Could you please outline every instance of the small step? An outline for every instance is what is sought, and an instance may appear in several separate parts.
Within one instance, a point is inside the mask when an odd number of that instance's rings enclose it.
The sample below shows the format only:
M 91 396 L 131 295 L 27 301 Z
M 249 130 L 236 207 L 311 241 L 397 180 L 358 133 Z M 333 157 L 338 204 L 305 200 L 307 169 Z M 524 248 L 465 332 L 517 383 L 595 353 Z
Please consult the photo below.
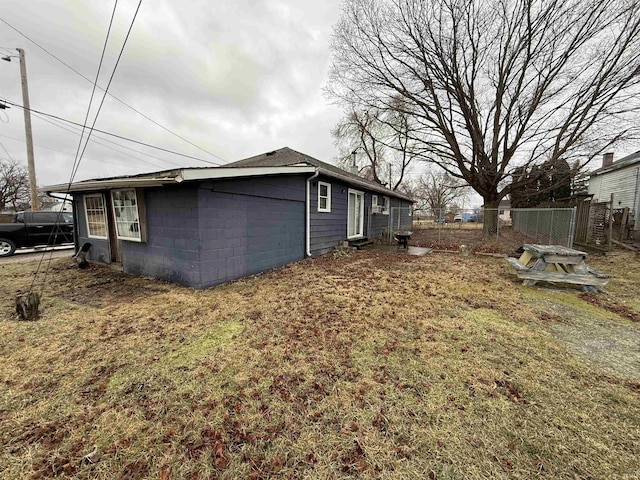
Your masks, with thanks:
M 359 250 L 363 248 L 368 245 L 370 245 L 374 243 L 374 239 L 365 238 L 361 238 L 363 239 L 350 240 L 349 242 L 349 246 L 357 248 Z

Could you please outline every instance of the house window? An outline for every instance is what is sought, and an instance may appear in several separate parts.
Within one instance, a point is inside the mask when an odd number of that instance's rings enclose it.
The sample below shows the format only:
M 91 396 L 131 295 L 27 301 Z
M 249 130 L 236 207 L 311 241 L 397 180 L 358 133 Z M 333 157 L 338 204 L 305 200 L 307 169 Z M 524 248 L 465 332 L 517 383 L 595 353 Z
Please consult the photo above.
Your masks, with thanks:
M 318 212 L 331 212 L 331 185 L 327 183 L 323 182 L 318 182 Z
M 103 194 L 84 195 L 84 203 L 86 216 L 88 237 L 93 238 L 107 239 L 106 212 Z
M 389 214 L 390 202 L 390 198 L 385 196 L 383 197 L 382 198 L 383 201 L 382 206 L 382 213 L 387 215 Z
M 124 189 L 122 190 L 113 190 L 111 194 L 118 239 L 137 241 L 145 241 L 142 234 L 142 228 L 140 210 L 141 205 L 138 198 L 136 189 Z
M 381 197 L 377 195 L 372 195 L 372 213 L 389 214 L 389 207 L 390 201 L 389 197 L 385 196 Z

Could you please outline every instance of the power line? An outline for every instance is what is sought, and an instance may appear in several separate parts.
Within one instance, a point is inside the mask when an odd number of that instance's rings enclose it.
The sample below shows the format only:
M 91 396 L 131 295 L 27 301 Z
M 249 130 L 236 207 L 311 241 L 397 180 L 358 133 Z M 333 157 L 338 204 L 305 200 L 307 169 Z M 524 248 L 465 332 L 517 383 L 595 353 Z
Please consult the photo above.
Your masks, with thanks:
M 222 164 L 210 161 L 199 158 L 160 147 L 109 132 L 94 128 L 94 131 L 117 138 L 144 146 L 176 155 L 187 158 L 199 161 L 207 164 L 219 166 Z M 39 114 L 65 122 L 82 128 L 82 124 L 51 114 L 50 114 L 33 109 L 28 109 L 33 113 Z M 19 108 L 24 109 L 24 106 L 6 99 L 2 99 L 6 103 Z
M 158 168 L 161 166 L 118 150 L 112 147 L 96 142 L 97 144 L 131 158 L 148 164 Z M 47 147 L 34 143 L 34 147 L 62 154 L 67 156 L 74 157 L 74 153 Z M 111 158 L 110 157 L 109 162 L 113 162 L 122 165 L 130 165 L 130 163 L 123 159 Z M 0 137 L 16 141 L 17 142 L 23 143 L 25 140 L 1 134 Z M 52 125 L 63 129 L 75 135 L 79 135 L 78 133 L 55 124 L 51 123 Z M 85 156 L 84 159 L 99 162 L 103 162 L 103 159 L 92 158 Z M 48 121 L 45 118 L 40 120 Z
M 77 164 L 75 161 L 65 194 L 65 199 L 68 195 L 74 178 L 80 165 L 84 153 L 86 149 L 98 118 L 109 88 L 113 79 L 131 32 L 141 5 L 143 0 L 139 0 L 139 2 L 128 30 L 108 83 L 104 91 L 104 95 L 95 115 L 94 120 L 88 134 L 86 142 L 82 151 L 79 157 L 76 156 Z M 115 0 L 114 10 L 105 41 L 105 45 L 101 56 L 100 65 L 104 56 L 113 18 L 118 0 Z M 31 292 L 32 290 L 45 255 L 43 254 L 37 268 L 29 291 Z M 42 288 L 44 288 L 50 266 L 52 256 L 51 252 L 42 283 Z M 62 214 L 61 210 L 56 221 L 57 227 Z M 79 143 L 82 144 L 82 135 Z M 96 75 L 96 85 L 98 79 Z M 90 100 L 89 111 L 91 106 Z M 83 133 L 85 126 L 83 125 Z M 99 75 L 99 68 L 97 74 Z
M 14 159 L 12 157 L 8 151 L 0 141 L 0 145 L 7 155 L 11 162 L 16 163 Z
M 221 157 L 203 148 L 191 141 L 176 133 L 143 113 L 114 95 L 108 92 L 108 95 L 136 113 L 148 120 L 169 133 L 189 144 L 227 164 L 227 161 Z M 0 21 L 1 21 L 20 35 L 50 56 L 84 79 L 89 82 L 94 83 L 90 79 L 49 51 L 12 25 L 4 19 L 0 17 Z M 98 85 L 97 88 L 106 91 Z
M 87 138 L 87 140 L 81 154 L 80 151 L 87 121 L 88 120 L 95 92 L 106 50 L 117 7 L 118 0 L 115 0 L 104 43 L 100 58 L 95 80 L 93 85 L 87 110 L 83 124 L 78 145 L 75 156 L 70 180 L 70 184 L 75 176 L 81 160 L 90 138 L 93 127 L 97 120 L 100 110 L 99 108 L 96 114 L 92 127 Z M 117 62 L 114 68 L 114 73 L 117 66 Z
M 153 166 L 157 168 L 162 168 L 161 166 L 149 161 L 122 151 L 109 145 L 107 145 L 93 138 L 91 138 L 92 143 L 114 151 L 133 159 Z M 168 164 L 175 167 L 179 165 L 175 162 L 157 157 L 141 151 L 137 150 L 131 148 L 104 138 L 100 139 L 104 141 L 125 149 L 138 153 Z M 54 121 L 40 116 L 36 114 L 35 118 L 46 122 L 56 127 L 66 131 L 79 137 L 80 133 L 65 126 L 54 123 Z M 74 155 L 67 152 L 62 152 L 48 148 L 50 150 L 56 151 L 74 156 Z M 42 146 L 38 145 L 39 148 L 47 148 Z

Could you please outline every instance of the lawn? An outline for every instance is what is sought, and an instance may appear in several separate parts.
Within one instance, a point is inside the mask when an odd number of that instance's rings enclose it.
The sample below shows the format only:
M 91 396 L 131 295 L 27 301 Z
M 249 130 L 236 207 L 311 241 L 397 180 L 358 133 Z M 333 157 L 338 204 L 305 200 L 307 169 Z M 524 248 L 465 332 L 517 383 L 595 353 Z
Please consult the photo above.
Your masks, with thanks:
M 503 259 L 435 253 L 424 258 L 359 251 L 345 257 L 322 256 L 203 292 L 129 275 L 98 265 L 79 271 L 69 259 L 55 259 L 47 273 L 40 320 L 28 323 L 11 320 L 15 292 L 28 290 L 36 264 L 0 264 L 0 308 L 5 319 L 0 324 L 0 478 L 12 479 L 53 477 L 94 479 L 279 478 L 578 479 L 622 479 L 640 475 L 640 261 L 630 253 L 591 260 L 593 266 L 616 273 L 608 295 L 586 295 L 573 288 L 523 287 Z

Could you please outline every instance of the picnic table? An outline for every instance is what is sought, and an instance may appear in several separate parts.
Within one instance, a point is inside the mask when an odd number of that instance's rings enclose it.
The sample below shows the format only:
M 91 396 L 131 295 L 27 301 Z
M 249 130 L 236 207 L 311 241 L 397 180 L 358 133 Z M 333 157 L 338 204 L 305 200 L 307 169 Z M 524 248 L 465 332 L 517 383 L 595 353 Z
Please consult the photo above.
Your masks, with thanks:
M 535 285 L 537 281 L 543 281 L 574 284 L 582 285 L 584 291 L 591 293 L 597 293 L 598 287 L 603 288 L 609 282 L 610 276 L 604 273 L 588 267 L 586 263 L 587 253 L 567 247 L 555 245 L 526 244 L 522 246 L 524 251 L 519 259 L 511 257 L 506 259 L 517 271 L 518 277 L 524 280 L 523 285 Z

